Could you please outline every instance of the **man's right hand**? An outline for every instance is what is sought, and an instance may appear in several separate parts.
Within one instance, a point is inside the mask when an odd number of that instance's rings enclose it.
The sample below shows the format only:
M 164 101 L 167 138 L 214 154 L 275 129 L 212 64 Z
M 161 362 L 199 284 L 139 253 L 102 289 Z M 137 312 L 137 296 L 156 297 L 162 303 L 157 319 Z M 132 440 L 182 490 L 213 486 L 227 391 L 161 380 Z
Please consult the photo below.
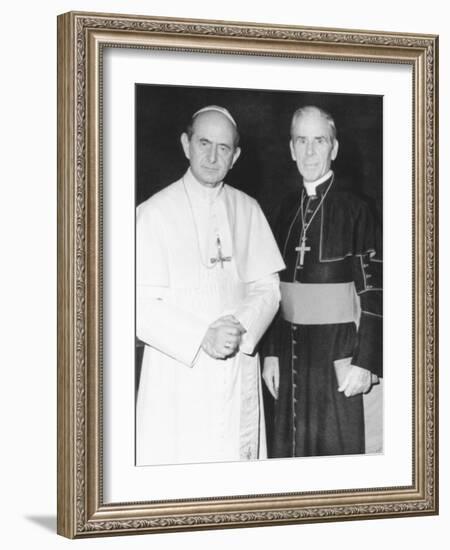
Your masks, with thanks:
M 280 378 L 279 373 L 279 362 L 278 357 L 266 357 L 264 360 L 264 364 L 262 376 L 264 380 L 267 387 L 274 398 L 274 399 L 278 399 L 279 383 Z
M 210 325 L 204 337 L 201 347 L 207 354 L 216 359 L 224 359 L 235 354 L 239 348 L 241 338 L 245 331 L 241 324 L 231 314 L 218 319 Z

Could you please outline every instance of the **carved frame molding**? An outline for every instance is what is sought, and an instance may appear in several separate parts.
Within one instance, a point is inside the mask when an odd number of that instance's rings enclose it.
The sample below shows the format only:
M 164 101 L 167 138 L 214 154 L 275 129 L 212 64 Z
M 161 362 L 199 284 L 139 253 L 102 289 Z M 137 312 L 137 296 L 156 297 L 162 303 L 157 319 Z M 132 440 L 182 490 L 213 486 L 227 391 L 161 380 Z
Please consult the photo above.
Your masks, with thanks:
M 437 264 L 438 238 L 437 193 L 438 40 L 436 36 L 209 21 L 71 12 L 58 17 L 58 533 L 73 538 L 96 535 L 218 528 L 434 514 L 438 511 L 437 382 L 437 321 L 438 313 Z M 411 64 L 413 68 L 413 125 L 414 129 L 413 180 L 413 301 L 414 427 L 413 486 L 295 494 L 268 495 L 105 505 L 102 501 L 102 450 L 101 413 L 102 391 L 102 199 L 101 110 L 102 50 L 105 46 L 254 55 L 282 56 Z

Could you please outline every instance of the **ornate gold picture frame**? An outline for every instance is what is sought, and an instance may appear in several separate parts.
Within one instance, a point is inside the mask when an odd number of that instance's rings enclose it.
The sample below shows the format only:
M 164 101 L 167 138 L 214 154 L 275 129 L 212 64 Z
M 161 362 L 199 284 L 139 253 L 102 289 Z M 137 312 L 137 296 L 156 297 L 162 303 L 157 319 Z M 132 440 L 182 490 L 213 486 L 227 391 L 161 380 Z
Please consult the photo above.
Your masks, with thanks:
M 267 25 L 262 24 L 70 12 L 58 17 L 58 533 L 71 538 L 96 536 L 358 519 L 365 519 L 438 514 L 438 434 L 437 321 L 438 317 L 437 272 L 437 216 L 438 43 L 437 36 Z M 105 501 L 104 450 L 103 428 L 105 419 L 103 383 L 105 370 L 103 329 L 104 323 L 104 207 L 105 173 L 103 113 L 104 82 L 104 54 L 107 49 L 148 52 L 192 52 L 201 56 L 244 56 L 248 59 L 266 58 L 272 61 L 294 59 L 340 63 L 402 65 L 410 68 L 412 77 L 411 137 L 411 184 L 405 196 L 412 204 L 411 241 L 404 244 L 412 253 L 412 311 L 406 312 L 412 318 L 411 341 L 407 359 L 412 366 L 411 380 L 412 412 L 409 424 L 412 432 L 409 467 L 411 483 L 388 486 L 345 487 L 298 491 L 294 487 L 280 493 L 262 489 L 258 492 L 188 497 L 181 489 L 178 498 L 155 499 L 150 485 L 146 500 Z M 133 377 L 134 365 L 125 366 Z M 272 87 L 268 73 L 267 88 Z

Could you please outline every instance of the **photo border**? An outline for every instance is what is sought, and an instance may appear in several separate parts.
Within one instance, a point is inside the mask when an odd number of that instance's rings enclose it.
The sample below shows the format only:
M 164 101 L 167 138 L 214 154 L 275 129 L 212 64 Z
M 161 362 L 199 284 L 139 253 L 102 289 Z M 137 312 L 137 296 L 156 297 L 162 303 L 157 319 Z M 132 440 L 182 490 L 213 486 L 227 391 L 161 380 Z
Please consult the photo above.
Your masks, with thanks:
M 438 36 L 430 35 L 312 28 L 262 24 L 71 12 L 58 16 L 58 533 L 71 538 L 106 535 L 234 527 L 434 514 L 438 513 L 438 382 L 437 371 L 438 283 L 437 279 L 438 251 L 437 131 L 438 127 Z M 413 141 L 412 222 L 413 256 L 413 469 L 411 486 L 305 493 L 197 499 L 161 502 L 103 504 L 102 494 L 102 294 L 103 290 L 102 221 L 102 60 L 104 47 L 132 48 L 209 53 L 406 64 L 413 68 Z

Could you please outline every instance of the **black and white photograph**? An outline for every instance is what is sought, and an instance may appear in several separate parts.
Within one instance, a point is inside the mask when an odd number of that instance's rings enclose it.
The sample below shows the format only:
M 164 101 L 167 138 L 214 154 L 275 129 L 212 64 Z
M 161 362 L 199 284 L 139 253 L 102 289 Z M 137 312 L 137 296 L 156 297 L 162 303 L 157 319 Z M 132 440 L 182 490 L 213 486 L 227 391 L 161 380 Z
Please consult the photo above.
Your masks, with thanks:
M 450 327 L 450 218 L 445 210 L 450 204 L 450 124 L 449 19 L 445 1 L 367 2 L 356 0 L 309 2 L 143 0 L 20 0 L 2 5 L 2 194 L 0 219 L 2 240 L 2 396 L 1 511 L 3 548 L 33 550 L 390 550 L 398 541 L 405 550 L 441 550 L 450 530 L 450 424 L 450 339 L 444 336 Z
M 141 466 L 372 454 L 383 453 L 383 320 L 382 316 L 383 168 L 383 96 L 375 95 L 163 85 L 136 83 L 135 90 L 136 306 L 135 414 L 136 466 Z
M 67 12 L 58 19 L 58 533 L 70 538 L 300 524 L 437 514 L 437 342 L 436 214 L 437 188 L 437 35 L 386 32 L 114 14 Z

